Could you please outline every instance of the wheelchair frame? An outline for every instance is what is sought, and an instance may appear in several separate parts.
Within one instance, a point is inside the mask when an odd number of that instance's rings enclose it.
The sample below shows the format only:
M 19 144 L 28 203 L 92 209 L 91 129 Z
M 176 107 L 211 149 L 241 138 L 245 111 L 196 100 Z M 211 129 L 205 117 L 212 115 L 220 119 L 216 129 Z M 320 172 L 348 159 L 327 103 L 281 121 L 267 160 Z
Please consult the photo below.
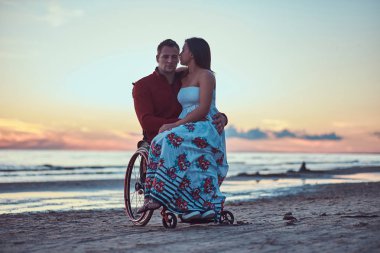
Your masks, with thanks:
M 124 192 L 125 212 L 129 219 L 134 225 L 143 226 L 148 224 L 153 214 L 154 210 L 149 210 L 141 214 L 137 214 L 137 210 L 144 204 L 144 185 L 148 161 L 149 147 L 149 143 L 145 141 L 139 141 L 137 151 L 132 155 L 125 173 L 124 188 Z M 187 221 L 183 220 L 181 215 L 178 215 L 178 217 L 183 223 L 198 224 L 214 222 L 214 223 L 229 224 L 233 224 L 234 220 L 234 216 L 230 211 L 222 210 L 219 219 L 214 218 L 208 219 L 199 219 Z M 162 223 L 165 228 L 175 228 L 177 224 L 177 217 L 174 213 L 170 212 L 164 205 L 160 213 L 162 217 Z

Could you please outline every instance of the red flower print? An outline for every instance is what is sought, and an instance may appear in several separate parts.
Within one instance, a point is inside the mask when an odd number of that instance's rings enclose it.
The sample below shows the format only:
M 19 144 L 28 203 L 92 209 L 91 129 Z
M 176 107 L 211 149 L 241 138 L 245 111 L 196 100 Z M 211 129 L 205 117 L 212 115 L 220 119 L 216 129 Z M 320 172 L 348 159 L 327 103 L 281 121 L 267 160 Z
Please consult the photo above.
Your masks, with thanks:
M 158 169 L 157 168 L 158 163 L 156 163 L 151 160 L 150 162 L 149 160 L 148 169 L 154 170 Z
M 210 193 L 212 192 L 214 187 L 213 188 L 212 179 L 210 178 L 206 178 L 203 183 L 203 189 L 205 193 Z
M 197 160 L 197 167 L 202 169 L 203 171 L 207 171 L 209 167 L 210 163 L 210 161 L 206 160 L 203 154 L 202 156 L 200 156 Z
M 163 192 L 164 188 L 164 182 L 160 181 L 155 178 L 152 185 L 156 191 L 161 192 Z
M 174 179 L 172 180 L 176 179 L 177 175 L 176 173 L 176 169 L 173 167 L 172 167 L 168 169 L 167 172 L 168 176 L 172 179 Z
M 197 137 L 191 141 L 199 148 L 203 148 L 202 149 L 207 147 L 210 144 L 208 144 L 206 139 L 205 138 Z
M 193 123 L 187 123 L 184 125 L 188 130 L 189 132 L 193 132 L 195 129 L 195 124 Z
M 205 201 L 203 205 L 203 207 L 207 208 L 208 209 L 214 209 L 215 208 L 215 204 L 210 203 L 212 202 L 206 201 Z
M 158 167 L 163 167 L 165 162 L 166 161 L 162 158 L 159 160 Z
M 182 154 L 180 154 L 177 158 L 177 164 L 180 170 L 183 171 L 187 170 L 190 165 L 190 163 L 186 158 L 186 154 L 184 153 Z
M 176 198 L 178 199 L 175 199 L 176 206 L 181 210 L 187 210 L 188 208 L 188 203 L 180 197 Z
M 220 152 L 220 150 L 214 147 L 212 147 L 212 153 L 215 154 Z
M 151 148 L 151 153 L 156 157 L 160 156 L 161 152 L 161 145 L 157 144 L 153 142 L 152 141 Z
M 224 154 L 222 154 L 221 157 L 216 160 L 216 162 L 218 165 L 222 165 L 224 160 Z
M 202 191 L 198 188 L 194 189 L 191 193 L 191 194 L 194 200 L 198 201 L 200 197 L 200 191 Z
M 173 133 L 171 133 L 167 135 L 167 139 L 169 144 L 173 145 L 175 147 L 179 147 L 182 143 L 184 139 L 181 137 Z
M 156 187 L 155 186 L 157 183 L 157 179 L 155 177 L 152 183 L 152 187 Z
M 151 189 L 152 187 L 152 183 L 153 183 L 151 178 L 146 178 L 145 181 L 145 188 L 147 189 Z
M 183 179 L 179 186 L 181 189 L 186 189 L 184 188 L 189 187 L 190 184 L 190 180 L 186 177 L 184 178 Z

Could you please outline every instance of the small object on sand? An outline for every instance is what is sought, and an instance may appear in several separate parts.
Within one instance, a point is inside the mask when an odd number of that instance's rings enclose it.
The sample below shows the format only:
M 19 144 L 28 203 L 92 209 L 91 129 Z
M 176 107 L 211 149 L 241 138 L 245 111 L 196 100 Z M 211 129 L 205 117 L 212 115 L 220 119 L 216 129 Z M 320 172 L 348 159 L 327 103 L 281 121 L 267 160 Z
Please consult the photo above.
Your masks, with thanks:
M 303 161 L 299 170 L 299 172 L 309 172 L 310 170 L 306 168 L 306 163 L 304 162 Z
M 355 227 L 363 227 L 368 226 L 368 223 L 364 222 L 360 222 L 353 225 Z
M 237 225 L 247 225 L 252 224 L 252 223 L 245 221 L 237 221 Z
M 295 220 L 293 219 L 297 220 L 292 214 L 291 212 L 288 212 L 284 215 L 283 220 Z
M 298 221 L 297 218 L 294 217 L 291 212 L 288 212 L 284 215 L 283 220 L 287 220 L 286 221 L 285 225 L 296 225 L 294 224 Z
M 291 220 L 286 221 L 285 225 L 289 226 L 290 225 L 296 225 L 294 224 L 298 221 L 295 219 Z
M 321 216 L 327 216 L 327 214 L 326 213 L 322 213 L 322 214 L 319 215 Z

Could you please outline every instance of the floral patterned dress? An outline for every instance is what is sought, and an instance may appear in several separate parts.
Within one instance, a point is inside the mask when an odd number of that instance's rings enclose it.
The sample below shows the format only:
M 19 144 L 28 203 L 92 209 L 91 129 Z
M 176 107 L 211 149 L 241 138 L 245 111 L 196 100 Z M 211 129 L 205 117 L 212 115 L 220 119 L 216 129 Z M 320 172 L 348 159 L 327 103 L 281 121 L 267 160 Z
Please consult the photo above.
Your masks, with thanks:
M 167 207 L 170 211 L 180 214 L 196 211 L 203 212 L 212 209 L 219 215 L 226 197 L 219 190 L 219 188 L 227 174 L 228 168 L 226 157 L 225 135 L 218 133 L 215 127 L 212 123 L 213 117 L 218 112 L 215 106 L 215 92 L 214 90 L 211 106 L 206 121 L 200 121 L 193 123 L 188 123 L 158 134 L 152 141 L 149 155 L 149 159 L 145 185 L 145 196 L 157 200 Z M 182 106 L 183 110 L 178 118 L 183 118 L 189 113 L 199 106 L 199 87 L 191 86 L 180 89 L 178 99 Z

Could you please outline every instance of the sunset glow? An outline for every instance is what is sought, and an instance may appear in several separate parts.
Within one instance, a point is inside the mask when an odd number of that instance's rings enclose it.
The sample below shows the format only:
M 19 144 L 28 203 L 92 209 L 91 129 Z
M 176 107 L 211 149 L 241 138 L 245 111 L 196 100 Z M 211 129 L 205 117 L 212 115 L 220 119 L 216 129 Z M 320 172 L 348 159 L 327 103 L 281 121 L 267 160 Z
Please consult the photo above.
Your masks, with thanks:
M 0 0 L 0 149 L 73 149 L 96 150 L 134 150 L 141 137 L 141 129 L 134 113 L 131 83 L 151 73 L 156 65 L 155 56 L 157 44 L 167 38 L 173 38 L 181 46 L 186 38 L 196 36 L 205 38 L 209 42 L 212 52 L 212 69 L 216 72 L 217 86 L 217 108 L 228 115 L 229 123 L 226 129 L 228 151 L 335 153 L 380 153 L 380 73 L 380 1 L 374 1 L 237 1 L 233 2 L 203 1 L 93 1 L 89 4 L 81 1 L 18 1 Z M 165 14 L 169 5 L 171 14 Z

